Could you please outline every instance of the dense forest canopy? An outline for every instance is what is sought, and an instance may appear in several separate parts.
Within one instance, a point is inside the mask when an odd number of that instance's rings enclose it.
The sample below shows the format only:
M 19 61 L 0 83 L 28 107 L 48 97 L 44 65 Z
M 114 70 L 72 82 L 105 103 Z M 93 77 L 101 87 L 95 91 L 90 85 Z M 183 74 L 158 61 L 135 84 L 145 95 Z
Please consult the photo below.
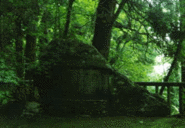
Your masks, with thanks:
M 77 39 L 87 44 L 95 46 L 100 53 L 106 58 L 113 67 L 127 76 L 134 81 L 180 81 L 181 77 L 183 82 L 185 79 L 185 75 L 180 72 L 184 70 L 185 44 L 184 45 L 185 29 L 185 17 L 184 0 L 59 0 L 34 0 L 30 1 L 24 0 L 17 1 L 9 0 L 4 0 L 0 2 L 0 53 L 0 60 L 1 64 L 0 69 L 0 81 L 7 82 L 13 82 L 16 84 L 19 79 L 23 79 L 27 80 L 31 79 L 31 73 L 27 70 L 39 62 L 39 57 L 47 46 L 50 41 L 57 38 L 70 39 Z M 160 55 L 164 56 L 162 59 L 171 64 L 165 75 L 160 76 L 151 76 L 155 62 L 155 58 Z

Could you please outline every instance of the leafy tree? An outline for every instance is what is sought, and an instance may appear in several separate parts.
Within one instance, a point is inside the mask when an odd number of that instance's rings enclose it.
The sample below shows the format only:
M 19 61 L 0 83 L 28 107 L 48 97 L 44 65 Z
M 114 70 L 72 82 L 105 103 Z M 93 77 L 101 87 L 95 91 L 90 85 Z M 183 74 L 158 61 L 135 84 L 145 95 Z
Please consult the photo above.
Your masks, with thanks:
M 0 49 L 3 53 L 2 66 L 8 68 L 7 74 L 1 73 L 2 75 L 11 77 L 4 80 L 16 81 L 15 72 L 19 79 L 32 80 L 32 74 L 29 69 L 39 62 L 39 57 L 47 46 L 50 41 L 56 38 L 74 38 L 88 44 L 93 44 L 98 50 L 110 63 L 116 69 L 125 74 L 134 81 L 150 81 L 151 77 L 147 74 L 152 73 L 155 57 L 159 55 L 163 55 L 167 58 L 172 58 L 172 65 L 164 81 L 175 80 L 173 77 L 177 76 L 175 72 L 177 65 L 181 60 L 182 64 L 182 71 L 184 71 L 183 61 L 184 57 L 184 47 L 183 40 L 184 36 L 183 23 L 184 18 L 178 16 L 179 13 L 183 14 L 183 9 L 179 10 L 181 5 L 179 2 L 172 0 L 157 0 L 153 1 L 133 0 L 102 0 L 98 1 L 92 0 L 80 0 L 58 1 L 51 0 L 49 1 L 28 1 L 24 0 L 20 1 L 1 1 L 0 16 L 1 23 L 0 26 Z M 181 25 L 178 21 L 182 21 Z

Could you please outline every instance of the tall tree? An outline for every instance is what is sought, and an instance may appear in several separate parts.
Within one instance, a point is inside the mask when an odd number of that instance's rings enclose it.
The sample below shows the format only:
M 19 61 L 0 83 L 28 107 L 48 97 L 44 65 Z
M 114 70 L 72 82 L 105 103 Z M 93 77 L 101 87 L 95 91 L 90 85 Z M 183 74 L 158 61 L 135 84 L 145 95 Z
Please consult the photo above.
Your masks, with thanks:
M 36 38 L 37 38 L 35 34 L 36 32 L 37 34 L 37 26 L 38 25 L 34 24 L 38 22 L 38 20 L 37 16 L 39 15 L 39 11 L 38 0 L 35 0 L 31 1 L 29 8 L 27 10 L 27 14 L 31 15 L 31 17 L 26 19 L 24 17 L 23 21 L 24 19 L 24 25 L 27 26 L 28 26 L 26 32 L 26 45 L 24 55 L 26 59 L 26 67 L 36 61 Z M 32 75 L 27 69 L 25 73 L 25 78 L 26 80 L 30 80 L 32 79 L 31 76 Z M 31 10 L 33 11 L 30 11 Z
M 26 43 L 24 55 L 26 59 L 25 62 L 25 80 L 32 80 L 32 71 L 29 70 L 30 67 L 28 66 L 33 65 L 33 64 L 36 60 L 36 39 L 37 37 L 35 33 L 37 33 L 37 27 L 38 19 L 39 11 L 38 0 L 32 0 L 30 4 L 28 5 L 30 5 L 27 9 L 27 14 L 31 15 L 30 18 L 24 19 L 23 18 L 25 24 L 23 25 L 27 26 L 26 37 Z M 33 101 L 35 100 L 34 96 L 34 92 L 35 88 L 30 84 L 31 88 L 30 86 L 29 94 L 27 98 L 30 98 L 27 100 Z
M 109 51 L 110 47 L 110 43 L 112 28 L 114 23 L 125 4 L 129 0 L 122 0 L 122 1 L 119 5 L 119 7 L 116 13 L 114 14 L 116 6 L 116 0 L 100 0 L 97 9 L 97 18 L 96 16 L 95 26 L 94 35 L 92 43 L 103 56 L 107 59 L 108 59 Z
M 15 20 L 16 29 L 15 30 L 16 35 L 15 38 L 16 42 L 15 40 L 16 50 L 16 59 L 17 65 L 16 69 L 17 75 L 20 79 L 23 79 L 24 74 L 22 73 L 24 73 L 23 64 L 23 42 L 22 37 L 23 39 L 22 23 L 23 19 L 22 20 L 23 15 L 22 12 L 24 12 L 24 9 L 20 7 L 21 8 L 17 8 L 16 10 L 16 14 L 17 18 Z

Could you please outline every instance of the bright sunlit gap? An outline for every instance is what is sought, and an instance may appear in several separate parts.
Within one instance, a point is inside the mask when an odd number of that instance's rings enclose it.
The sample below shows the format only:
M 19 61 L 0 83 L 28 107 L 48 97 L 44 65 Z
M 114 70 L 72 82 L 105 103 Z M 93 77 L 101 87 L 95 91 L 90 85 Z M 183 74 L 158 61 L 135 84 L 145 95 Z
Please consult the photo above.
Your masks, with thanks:
M 167 71 L 170 67 L 171 64 L 167 62 L 163 62 L 163 60 L 162 60 L 164 57 L 164 55 L 159 55 L 161 56 L 157 56 L 155 59 L 155 61 L 157 65 L 154 66 L 154 71 L 158 74 L 162 75 L 167 72 Z
M 155 64 L 153 67 L 153 71 L 150 75 L 151 78 L 154 78 L 150 80 L 153 81 L 159 77 L 160 75 L 160 77 L 164 77 L 167 73 L 168 69 L 170 68 L 171 64 L 167 62 L 164 62 L 164 55 L 159 55 L 161 56 L 157 56 L 155 59 L 156 66 Z

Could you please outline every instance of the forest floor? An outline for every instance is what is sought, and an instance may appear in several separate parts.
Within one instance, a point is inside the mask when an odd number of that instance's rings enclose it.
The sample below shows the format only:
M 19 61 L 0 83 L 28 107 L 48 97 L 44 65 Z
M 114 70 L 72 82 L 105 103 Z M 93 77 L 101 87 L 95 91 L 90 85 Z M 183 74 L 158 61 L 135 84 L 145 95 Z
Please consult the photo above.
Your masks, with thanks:
M 172 117 L 168 118 L 160 118 L 152 117 L 154 118 L 134 117 L 127 117 L 123 116 L 111 117 L 101 117 L 94 118 L 86 116 L 76 117 L 70 118 L 72 117 L 56 117 L 44 116 L 41 118 L 39 118 L 32 122 L 24 120 L 14 119 L 15 120 L 10 120 L 0 119 L 0 128 L 185 128 L 185 119 L 173 118 Z

